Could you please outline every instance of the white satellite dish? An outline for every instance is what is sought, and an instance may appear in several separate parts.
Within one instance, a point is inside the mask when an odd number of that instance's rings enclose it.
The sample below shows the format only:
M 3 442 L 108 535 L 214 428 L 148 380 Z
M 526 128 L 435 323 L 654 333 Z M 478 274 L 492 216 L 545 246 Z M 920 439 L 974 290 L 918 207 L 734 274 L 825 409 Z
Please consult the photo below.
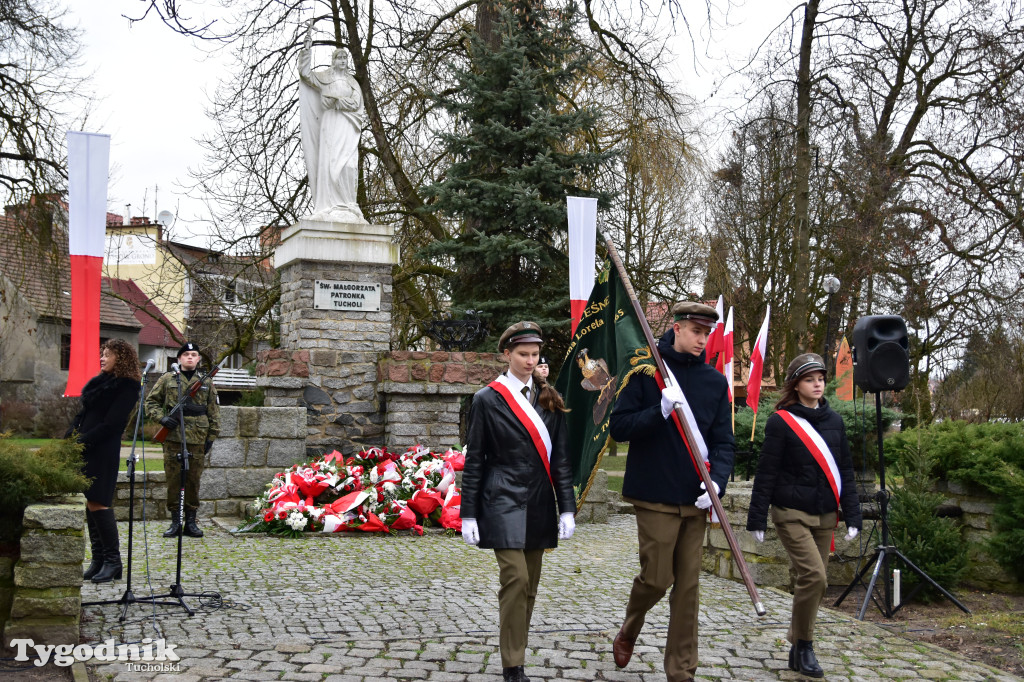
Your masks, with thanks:
M 175 217 L 173 213 L 167 210 L 159 211 L 157 218 L 157 222 L 162 225 L 166 228 L 169 228 L 173 222 Z

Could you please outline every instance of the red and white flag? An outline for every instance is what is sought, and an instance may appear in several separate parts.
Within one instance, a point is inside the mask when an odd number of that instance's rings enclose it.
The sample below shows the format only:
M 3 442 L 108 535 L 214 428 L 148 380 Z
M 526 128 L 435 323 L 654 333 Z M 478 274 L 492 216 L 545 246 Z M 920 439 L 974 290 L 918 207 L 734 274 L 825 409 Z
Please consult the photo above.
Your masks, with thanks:
M 747 382 L 747 404 L 755 414 L 757 413 L 762 381 L 770 314 L 770 304 L 766 310 L 765 317 L 751 352 L 751 364 Z
M 99 371 L 100 291 L 105 238 L 110 135 L 69 131 L 67 135 L 68 153 L 69 241 L 71 273 L 71 343 L 68 379 L 64 396 L 80 396 L 82 387 Z
M 730 307 L 722 335 L 720 350 L 716 367 L 727 379 L 730 403 L 734 401 L 733 386 L 733 360 L 734 356 L 733 335 L 733 308 Z
M 595 275 L 597 198 L 571 197 L 567 198 L 569 262 L 570 273 L 571 333 L 574 334 L 581 319 L 592 289 Z
M 707 364 L 712 364 L 715 356 L 721 352 L 722 340 L 725 320 L 724 305 L 724 297 L 720 294 L 716 306 L 716 310 L 718 314 L 717 322 L 708 339 L 705 350 Z

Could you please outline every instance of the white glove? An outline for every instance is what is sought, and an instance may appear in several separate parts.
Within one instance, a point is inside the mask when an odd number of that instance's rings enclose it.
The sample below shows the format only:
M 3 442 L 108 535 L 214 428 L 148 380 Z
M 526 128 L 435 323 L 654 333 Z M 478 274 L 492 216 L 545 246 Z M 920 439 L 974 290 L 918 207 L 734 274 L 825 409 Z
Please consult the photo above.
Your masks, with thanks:
M 562 513 L 559 518 L 558 529 L 558 539 L 563 540 L 568 540 L 573 536 L 575 528 L 574 513 Z
M 662 390 L 661 405 L 661 411 L 664 419 L 668 419 L 674 408 L 674 404 L 684 402 L 685 398 L 681 390 L 678 386 L 667 386 Z
M 764 539 L 764 535 L 765 531 L 761 530 L 755 530 L 750 532 L 752 536 L 757 543 L 763 543 Z
M 478 525 L 475 519 L 469 518 L 462 518 L 462 534 L 465 542 L 470 545 L 478 545 L 480 541 Z
M 697 508 L 705 510 L 711 508 L 712 504 L 710 496 L 706 491 L 696 499 L 695 504 Z M 713 487 L 714 485 L 716 496 L 720 491 L 718 484 L 712 481 Z M 706 490 L 704 483 L 701 483 L 700 487 L 702 490 Z
M 859 529 L 855 527 L 848 527 L 847 531 L 846 540 L 850 541 L 856 538 L 859 533 Z

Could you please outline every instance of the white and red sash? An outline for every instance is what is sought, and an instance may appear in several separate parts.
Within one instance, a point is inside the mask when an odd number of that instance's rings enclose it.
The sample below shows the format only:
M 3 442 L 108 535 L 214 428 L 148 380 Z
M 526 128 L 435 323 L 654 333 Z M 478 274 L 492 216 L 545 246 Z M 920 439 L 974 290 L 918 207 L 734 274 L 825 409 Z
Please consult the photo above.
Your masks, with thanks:
M 679 404 L 685 420 L 690 427 L 690 432 L 693 436 L 693 443 L 689 445 L 696 449 L 700 456 L 703 464 L 710 473 L 711 466 L 708 448 L 684 393 L 683 401 Z M 684 429 L 677 413 L 674 409 L 670 415 L 685 444 L 687 440 Z M 665 369 L 674 386 L 681 386 L 669 367 L 665 363 Z M 659 388 L 664 389 L 666 384 L 660 374 L 655 374 Z M 711 523 L 718 523 L 718 518 L 713 507 L 710 511 Z M 701 473 L 697 472 L 699 478 Z
M 837 464 L 827 445 L 819 433 L 808 421 L 785 410 L 778 410 L 777 414 L 790 426 L 810 452 L 824 473 L 832 489 L 838 506 L 840 502 L 841 490 L 842 483 Z
M 528 433 L 543 463 L 549 478 L 551 481 L 550 462 L 550 455 L 552 447 L 549 431 L 534 407 L 519 391 L 513 390 L 509 385 L 509 378 L 503 374 L 488 385 L 502 397 L 513 413 Z

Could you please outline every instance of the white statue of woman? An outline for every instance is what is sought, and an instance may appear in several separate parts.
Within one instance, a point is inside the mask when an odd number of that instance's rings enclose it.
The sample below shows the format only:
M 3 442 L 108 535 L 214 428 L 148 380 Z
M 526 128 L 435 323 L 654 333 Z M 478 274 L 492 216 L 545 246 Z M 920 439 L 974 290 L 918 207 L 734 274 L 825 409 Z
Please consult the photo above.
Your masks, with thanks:
M 311 68 L 312 22 L 311 20 L 303 48 L 298 53 L 300 120 L 301 139 L 313 204 L 312 220 L 366 223 L 355 198 L 358 178 L 358 145 L 364 116 L 362 94 L 356 81 L 348 71 L 348 55 L 342 48 L 334 51 L 331 66 L 313 72 Z

